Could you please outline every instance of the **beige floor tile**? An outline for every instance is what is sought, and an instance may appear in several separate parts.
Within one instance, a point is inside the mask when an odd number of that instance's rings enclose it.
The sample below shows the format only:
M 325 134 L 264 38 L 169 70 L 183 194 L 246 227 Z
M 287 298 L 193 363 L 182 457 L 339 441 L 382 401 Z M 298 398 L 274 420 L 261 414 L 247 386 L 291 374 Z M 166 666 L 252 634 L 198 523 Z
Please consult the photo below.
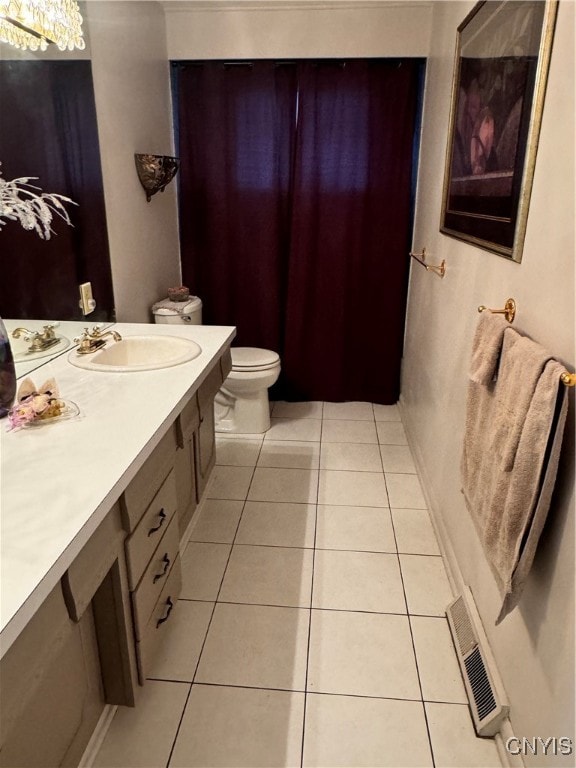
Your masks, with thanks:
M 228 465 L 254 467 L 256 464 L 262 443 L 262 439 L 258 440 L 246 439 L 228 439 L 221 437 L 216 437 L 216 465 Z
M 205 499 L 199 512 L 190 537 L 190 541 L 221 543 L 232 543 L 235 535 L 243 508 L 244 502 L 239 500 Z
M 424 509 L 392 509 L 392 514 L 398 547 L 398 551 L 402 553 L 432 555 L 440 555 L 440 550 L 428 511 Z
M 480 738 L 476 736 L 468 706 L 461 704 L 427 703 L 425 705 L 436 768 L 500 768 L 501 764 L 496 745 L 493 739 Z
M 446 619 L 418 616 L 412 616 L 411 623 L 424 700 L 429 701 L 460 703 L 467 703 L 467 696 L 448 623 Z
M 416 474 L 416 467 L 410 449 L 407 445 L 386 445 L 380 445 L 382 461 L 385 472 Z
M 182 558 L 182 588 L 180 596 L 182 599 L 215 601 L 216 600 L 231 549 L 231 545 L 223 544 L 201 543 L 192 542 L 187 545 Z
M 322 427 L 322 442 L 359 443 L 377 444 L 378 440 L 374 421 L 358 420 L 330 419 L 323 418 Z
M 232 499 L 243 500 L 246 498 L 252 477 L 254 471 L 252 467 L 230 466 L 224 466 L 216 465 L 213 470 L 211 480 L 207 490 L 207 498 L 222 499 Z
M 317 499 L 318 477 L 318 470 L 275 468 L 256 467 L 247 500 L 254 501 L 294 502 L 301 503 L 316 503 Z
M 321 419 L 309 418 L 281 418 L 271 417 L 271 428 L 266 432 L 264 441 L 273 440 L 320 441 L 322 423 Z
M 236 539 L 236 544 L 246 544 L 276 546 L 310 548 L 314 546 L 314 535 L 316 508 L 314 504 L 289 503 L 277 502 L 257 502 L 247 501 L 245 505 Z
M 400 411 L 398 405 L 389 405 L 373 404 L 374 415 L 376 421 L 401 421 Z
M 309 623 L 309 610 L 305 609 L 251 605 L 217 604 L 201 658 L 195 682 L 304 691 L 306 675 L 307 646 Z
M 308 690 L 312 692 L 336 693 L 391 698 L 420 699 L 420 693 L 410 631 L 407 616 L 323 610 L 312 610 L 312 615 L 308 675 Z
M 331 695 L 309 694 L 307 698 L 303 767 L 308 768 L 347 768 L 362 766 L 369 768 L 422 768 L 433 765 L 422 703 L 418 702 Z
M 407 440 L 402 422 L 382 421 L 377 421 L 376 426 L 379 444 L 384 444 L 407 445 Z
M 318 608 L 389 613 L 406 613 L 406 606 L 397 555 L 393 554 L 323 550 L 315 552 L 314 567 L 313 607 Z
M 156 768 L 167 763 L 190 688 L 188 684 L 168 682 L 148 681 L 141 693 L 136 707 L 119 707 L 115 715 L 101 747 L 92 765 L 98 768 Z
M 399 555 L 408 606 L 408 610 L 410 614 L 433 616 L 444 616 L 446 608 L 453 598 L 451 589 L 442 558 L 440 557 L 413 555 Z
M 185 712 L 169 768 L 205 768 L 209 766 L 227 766 L 237 768 L 271 768 L 275 766 L 300 766 L 303 719 L 304 715 L 304 694 L 284 691 L 262 690 L 200 685 L 194 685 Z
M 154 679 L 188 682 L 192 682 L 213 609 L 214 603 L 179 600 L 176 604 L 166 628 L 165 638 L 156 656 L 148 677 Z
M 317 513 L 316 536 L 316 548 L 323 549 L 387 552 L 392 553 L 396 552 L 396 546 L 389 508 L 328 505 L 319 505 Z
M 320 457 L 320 468 L 325 469 L 381 472 L 383 467 L 378 445 L 374 444 L 354 443 L 339 443 L 323 442 Z
M 371 403 L 363 402 L 349 402 L 335 403 L 325 402 L 323 415 L 325 419 L 363 420 L 374 421 L 374 411 Z
M 265 440 L 258 461 L 258 467 L 294 468 L 313 469 L 318 469 L 320 452 L 320 442 L 288 440 L 277 441 L 273 440 Z
M 313 550 L 264 546 L 238 545 L 233 548 L 219 596 L 220 602 L 245 603 L 299 607 L 309 607 L 311 599 Z
M 310 418 L 321 419 L 323 412 L 323 402 L 319 401 L 295 402 L 277 401 L 273 403 L 272 416 L 280 418 Z
M 318 499 L 318 504 L 328 504 L 353 506 L 388 507 L 388 498 L 383 473 L 325 470 L 320 470 L 319 478 Z
M 427 509 L 427 505 L 417 475 L 390 473 L 386 472 L 386 482 L 391 508 Z

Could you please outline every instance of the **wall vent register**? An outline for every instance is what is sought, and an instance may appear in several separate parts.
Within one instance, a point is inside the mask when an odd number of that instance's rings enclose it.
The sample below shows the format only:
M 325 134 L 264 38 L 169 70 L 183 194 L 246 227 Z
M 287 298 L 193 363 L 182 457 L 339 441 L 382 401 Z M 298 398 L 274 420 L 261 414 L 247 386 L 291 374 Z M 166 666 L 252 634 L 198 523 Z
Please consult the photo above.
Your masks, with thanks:
M 446 613 L 460 665 L 476 731 L 482 737 L 494 736 L 500 729 L 503 720 L 507 717 L 509 710 L 508 702 L 470 589 L 466 587 L 463 593 L 448 605 Z

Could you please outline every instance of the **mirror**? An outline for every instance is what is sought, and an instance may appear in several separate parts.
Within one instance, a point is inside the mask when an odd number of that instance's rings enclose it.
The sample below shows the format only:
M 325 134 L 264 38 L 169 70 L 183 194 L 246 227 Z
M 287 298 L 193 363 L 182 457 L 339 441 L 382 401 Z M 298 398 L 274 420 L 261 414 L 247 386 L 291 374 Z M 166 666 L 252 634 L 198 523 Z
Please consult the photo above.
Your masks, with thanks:
M 70 350 L 74 345 L 74 339 L 82 334 L 85 327 L 91 327 L 96 324 L 87 319 L 80 321 L 55 321 L 32 319 L 2 319 L 8 333 L 16 370 L 16 379 L 21 379 L 42 366 Z M 103 327 L 109 327 L 113 323 L 98 323 Z M 35 344 L 36 334 L 41 337 L 39 343 Z M 46 335 L 54 337 L 46 340 Z M 13 336 L 16 330 L 17 337 Z
M 0 228 L 0 246 L 2 273 L 0 284 L 0 310 L 10 331 L 19 326 L 36 332 L 55 320 L 69 324 L 54 331 L 56 336 L 66 338 L 51 350 L 28 354 L 29 345 L 22 339 L 10 338 L 19 376 L 32 370 L 63 351 L 86 325 L 114 321 L 113 295 L 91 64 L 90 59 L 38 58 L 36 54 L 24 54 L 3 44 L 0 51 L 0 103 L 3 109 L 0 124 L 0 171 L 5 181 L 23 177 L 32 177 L 29 183 L 48 193 L 64 195 L 77 203 L 65 205 L 73 226 L 55 216 L 52 222 L 52 232 L 49 239 L 43 239 L 35 232 L 25 230 L 18 221 L 8 221 Z M 90 281 L 97 304 L 96 310 L 84 319 L 79 304 L 79 284 Z

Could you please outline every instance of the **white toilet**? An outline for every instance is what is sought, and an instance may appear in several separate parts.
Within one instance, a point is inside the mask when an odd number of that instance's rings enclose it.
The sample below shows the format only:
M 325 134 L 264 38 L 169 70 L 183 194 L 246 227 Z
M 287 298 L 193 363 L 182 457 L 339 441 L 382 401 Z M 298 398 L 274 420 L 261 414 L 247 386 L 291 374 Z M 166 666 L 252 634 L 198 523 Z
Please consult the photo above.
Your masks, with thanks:
M 224 433 L 262 434 L 270 428 L 270 420 L 268 390 L 278 379 L 281 367 L 279 355 L 275 352 L 266 349 L 246 347 L 231 347 L 232 369 L 215 398 L 215 431 Z

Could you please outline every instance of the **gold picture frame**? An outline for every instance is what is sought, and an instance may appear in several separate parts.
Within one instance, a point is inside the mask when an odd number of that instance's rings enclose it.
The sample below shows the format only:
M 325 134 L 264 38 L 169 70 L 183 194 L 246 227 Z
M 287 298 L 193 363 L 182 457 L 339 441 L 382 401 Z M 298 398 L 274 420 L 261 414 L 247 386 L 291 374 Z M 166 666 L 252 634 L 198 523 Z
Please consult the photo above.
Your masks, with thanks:
M 477 3 L 458 28 L 451 106 L 450 125 L 446 157 L 440 232 L 473 244 L 517 262 L 521 261 L 557 10 L 558 0 L 483 0 Z

